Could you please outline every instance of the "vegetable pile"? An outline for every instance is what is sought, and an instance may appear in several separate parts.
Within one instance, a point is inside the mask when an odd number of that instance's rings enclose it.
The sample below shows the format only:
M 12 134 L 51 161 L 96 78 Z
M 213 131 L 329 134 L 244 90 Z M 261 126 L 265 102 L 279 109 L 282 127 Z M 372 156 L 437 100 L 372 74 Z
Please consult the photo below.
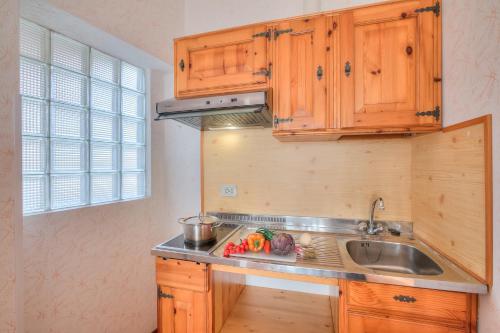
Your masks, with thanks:
M 273 253 L 281 256 L 285 256 L 297 250 L 296 248 L 294 239 L 292 235 L 285 233 L 280 233 L 276 234 L 272 231 L 266 228 L 258 228 L 255 232 L 248 235 L 247 238 L 240 240 L 240 244 L 236 244 L 233 242 L 229 242 L 225 245 L 224 252 L 224 257 L 228 257 L 233 254 L 243 254 L 248 251 L 257 252 L 263 251 L 267 254 Z

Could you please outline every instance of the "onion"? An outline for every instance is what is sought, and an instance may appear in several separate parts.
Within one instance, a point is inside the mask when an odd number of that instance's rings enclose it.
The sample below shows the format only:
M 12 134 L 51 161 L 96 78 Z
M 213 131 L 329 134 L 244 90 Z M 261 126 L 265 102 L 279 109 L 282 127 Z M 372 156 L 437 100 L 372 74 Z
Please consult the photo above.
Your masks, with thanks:
M 300 236 L 299 241 L 299 243 L 303 246 L 307 246 L 311 245 L 312 241 L 312 236 L 308 233 L 304 233 Z

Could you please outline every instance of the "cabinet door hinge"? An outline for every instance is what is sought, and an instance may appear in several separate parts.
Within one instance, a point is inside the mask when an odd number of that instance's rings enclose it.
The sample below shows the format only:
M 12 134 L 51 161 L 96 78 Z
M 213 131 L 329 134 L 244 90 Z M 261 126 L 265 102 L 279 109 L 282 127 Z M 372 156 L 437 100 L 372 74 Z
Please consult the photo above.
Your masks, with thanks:
M 438 17 L 440 14 L 440 5 L 439 1 L 436 1 L 435 5 L 416 9 L 415 12 L 417 13 L 432 12 Z
M 289 28 L 291 29 L 278 30 L 274 30 L 274 37 L 275 41 L 280 35 L 287 33 L 289 33 L 293 32 L 293 29 Z
M 161 287 L 159 287 L 157 288 L 158 292 L 158 298 L 165 298 L 172 299 L 175 297 L 171 294 L 163 293 L 161 289 Z
M 271 67 L 270 65 L 269 69 L 261 69 L 260 71 L 252 73 L 254 74 L 252 75 L 260 75 L 265 76 L 271 78 L 272 73 L 271 71 Z
M 276 116 L 274 116 L 274 122 L 273 120 L 274 126 L 276 129 L 280 123 L 291 122 L 293 122 L 293 118 L 292 117 L 284 118 L 279 118 Z
M 253 38 L 264 37 L 270 40 L 271 38 L 271 29 L 267 29 L 269 30 L 263 32 L 257 33 L 251 36 L 253 37 Z
M 418 112 L 417 111 L 416 116 L 432 116 L 437 120 L 439 120 L 441 111 L 439 106 L 437 106 L 433 109 L 435 110 L 427 111 Z

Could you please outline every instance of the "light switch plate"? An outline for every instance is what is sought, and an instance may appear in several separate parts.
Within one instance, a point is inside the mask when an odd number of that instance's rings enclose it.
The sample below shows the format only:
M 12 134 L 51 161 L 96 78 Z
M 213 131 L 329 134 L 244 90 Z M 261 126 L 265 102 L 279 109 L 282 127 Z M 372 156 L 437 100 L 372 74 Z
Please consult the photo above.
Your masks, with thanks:
M 236 197 L 237 195 L 237 186 L 233 184 L 225 184 L 220 187 L 220 195 L 223 197 Z

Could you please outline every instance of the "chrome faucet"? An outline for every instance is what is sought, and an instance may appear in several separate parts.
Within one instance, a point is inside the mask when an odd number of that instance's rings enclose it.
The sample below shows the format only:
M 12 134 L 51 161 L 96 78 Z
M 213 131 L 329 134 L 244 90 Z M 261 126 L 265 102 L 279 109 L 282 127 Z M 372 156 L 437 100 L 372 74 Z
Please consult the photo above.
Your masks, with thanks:
M 380 225 L 375 225 L 374 220 L 374 213 L 376 208 L 379 208 L 380 210 L 384 210 L 385 208 L 383 199 L 380 197 L 373 201 L 370 211 L 370 216 L 367 228 L 366 227 L 366 232 L 370 235 L 375 235 L 380 232 L 383 231 L 383 227 Z

